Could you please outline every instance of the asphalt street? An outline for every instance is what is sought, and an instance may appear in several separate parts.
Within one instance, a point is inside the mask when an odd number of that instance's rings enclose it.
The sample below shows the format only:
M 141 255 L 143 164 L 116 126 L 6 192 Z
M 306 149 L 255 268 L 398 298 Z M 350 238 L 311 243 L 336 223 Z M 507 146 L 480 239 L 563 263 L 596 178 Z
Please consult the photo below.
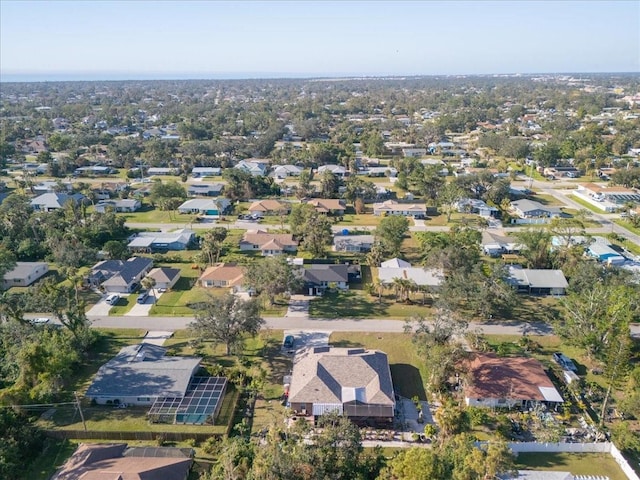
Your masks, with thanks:
M 337 331 L 350 332 L 404 332 L 405 322 L 401 320 L 373 319 L 332 319 L 289 317 L 265 317 L 266 324 L 264 328 L 281 330 L 298 329 Z M 89 317 L 94 328 L 126 328 L 150 330 L 176 330 L 185 329 L 193 321 L 193 317 L 115 317 Z M 510 322 L 503 321 L 494 323 L 470 323 L 468 329 L 472 331 L 480 331 L 486 334 L 503 334 L 520 335 L 524 334 L 537 335 L 553 335 L 552 327 L 544 323 Z M 634 337 L 640 338 L 640 324 L 633 324 L 630 331 Z

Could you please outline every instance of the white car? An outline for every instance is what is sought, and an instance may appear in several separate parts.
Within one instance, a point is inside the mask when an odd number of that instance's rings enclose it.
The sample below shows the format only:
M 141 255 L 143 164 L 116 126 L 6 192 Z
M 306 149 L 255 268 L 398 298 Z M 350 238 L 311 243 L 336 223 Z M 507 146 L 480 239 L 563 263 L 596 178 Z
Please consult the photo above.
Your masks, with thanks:
M 120 296 L 117 294 L 110 294 L 105 300 L 108 304 L 113 306 L 114 305 L 119 302 Z
M 34 318 L 30 320 L 30 324 L 31 323 L 35 325 L 41 325 L 49 323 L 51 321 L 50 318 L 44 317 L 37 317 L 39 318 Z

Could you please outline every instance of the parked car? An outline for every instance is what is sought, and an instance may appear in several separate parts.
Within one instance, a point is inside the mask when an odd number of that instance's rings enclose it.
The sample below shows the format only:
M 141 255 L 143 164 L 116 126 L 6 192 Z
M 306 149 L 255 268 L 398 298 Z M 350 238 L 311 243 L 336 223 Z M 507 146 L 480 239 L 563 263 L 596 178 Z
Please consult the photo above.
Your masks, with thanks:
M 289 349 L 293 348 L 295 341 L 295 339 L 293 335 L 287 335 L 284 340 L 283 345 L 283 346 L 285 349 Z
M 34 318 L 30 320 L 30 323 L 34 325 L 42 325 L 47 324 L 50 322 L 50 318 L 44 317 L 37 317 L 39 318 Z
M 147 291 L 143 291 L 145 292 L 140 293 L 137 298 L 137 303 L 142 304 L 144 304 L 149 296 L 149 292 Z
M 119 302 L 120 296 L 117 294 L 111 294 L 106 298 L 105 302 L 112 306 Z
M 554 352 L 553 357 L 554 361 L 560 365 L 564 370 L 568 370 L 573 372 L 577 372 L 577 368 L 574 362 L 567 356 L 560 352 Z

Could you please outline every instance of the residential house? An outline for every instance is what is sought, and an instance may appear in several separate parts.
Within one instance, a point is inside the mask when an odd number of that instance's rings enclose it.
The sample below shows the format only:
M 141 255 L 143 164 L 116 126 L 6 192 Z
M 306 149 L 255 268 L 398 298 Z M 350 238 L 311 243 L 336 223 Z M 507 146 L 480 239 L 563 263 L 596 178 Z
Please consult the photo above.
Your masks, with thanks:
M 374 241 L 374 235 L 334 235 L 333 242 L 333 250 L 340 252 L 351 252 L 362 253 L 370 251 Z
M 520 293 L 524 293 L 544 295 L 564 295 L 568 287 L 568 283 L 562 271 L 563 270 L 537 269 L 525 269 L 518 266 L 509 266 L 508 275 L 506 281 L 516 289 Z
M 260 216 L 264 216 L 286 214 L 290 212 L 291 208 L 289 204 L 278 200 L 270 199 L 260 200 L 254 202 L 250 205 L 248 209 L 250 213 L 255 214 Z
M 304 283 L 304 290 L 310 295 L 322 295 L 328 288 L 335 288 L 341 290 L 348 290 L 349 286 L 349 265 L 345 264 L 312 264 L 302 270 L 302 279 Z
M 359 348 L 343 348 L 315 347 L 297 354 L 293 367 L 288 395 L 288 403 L 295 415 L 310 416 L 316 420 L 321 416 L 328 413 L 338 413 L 357 423 L 391 424 L 394 418 L 395 396 L 388 359 L 384 352 Z
M 230 202 L 228 199 L 221 197 L 209 199 L 196 198 L 187 200 L 178 207 L 178 211 L 182 214 L 197 214 L 211 216 L 220 216 L 224 214 L 230 206 Z
M 188 229 L 181 229 L 171 232 L 141 232 L 129 242 L 128 247 L 131 251 L 150 252 L 163 252 L 171 250 L 186 250 L 195 244 L 195 231 Z
M 236 164 L 234 168 L 241 170 L 255 176 L 263 176 L 267 174 L 268 168 L 268 164 L 266 163 L 254 161 L 242 160 Z
M 244 280 L 244 268 L 235 264 L 216 263 L 217 264 L 207 267 L 198 279 L 198 283 L 203 287 L 208 288 L 230 288 L 236 291 L 242 288 Z
M 193 462 L 190 452 L 186 452 L 180 449 L 168 447 L 153 447 L 153 455 L 149 455 L 147 448 L 127 448 L 127 444 L 86 444 L 82 443 L 60 469 L 52 476 L 51 480 L 123 480 L 127 479 L 162 480 L 187 480 Z
M 456 203 L 456 207 L 458 212 L 465 213 L 471 213 L 480 215 L 482 217 L 499 217 L 499 209 L 492 207 L 488 205 L 483 201 L 479 199 L 464 198 L 460 200 Z
M 347 172 L 346 168 L 340 165 L 329 164 L 318 167 L 317 172 L 320 176 L 326 171 L 328 171 L 340 178 L 344 178 L 346 176 Z
M 280 255 L 289 252 L 293 252 L 297 251 L 298 243 L 291 234 L 274 234 L 260 230 L 247 230 L 241 240 L 239 245 L 241 251 L 261 251 L 263 256 L 269 256 Z
M 150 278 L 156 281 L 155 282 L 154 289 L 161 290 L 167 290 L 172 288 L 180 278 L 181 274 L 179 269 L 164 267 L 154 268 L 147 274 L 145 278 Z
M 392 200 L 387 200 L 380 203 L 374 203 L 373 208 L 373 212 L 375 216 L 386 215 L 400 215 L 410 217 L 424 218 L 426 216 L 427 208 L 425 204 L 420 204 L 402 203 Z
M 130 345 L 122 348 L 116 356 L 101 366 L 88 389 L 85 396 L 100 405 L 110 403 L 145 406 L 150 406 L 160 397 L 184 397 L 192 377 L 200 367 L 201 358 L 195 357 L 167 356 L 165 347 L 144 343 L 136 345 Z
M 43 181 L 31 187 L 31 190 L 33 193 L 38 195 L 46 193 L 64 192 L 68 192 L 72 191 L 73 186 L 70 182 L 52 181 Z
M 629 203 L 633 203 L 640 204 L 640 192 L 633 189 L 620 186 L 602 186 L 592 183 L 580 184 L 577 189 L 573 194 L 580 199 L 585 201 L 599 209 L 606 212 L 614 212 L 622 208 Z
M 438 269 L 430 269 L 418 267 L 412 267 L 410 263 L 399 259 L 395 259 L 382 263 L 378 270 L 378 278 L 381 283 L 388 286 L 393 284 L 396 279 L 412 281 L 417 287 L 427 287 L 436 290 L 440 287 L 444 279 L 444 274 L 442 270 Z M 390 266 L 396 264 L 402 266 Z
M 221 167 L 193 167 L 192 171 L 191 171 L 193 178 L 198 178 L 216 176 L 220 176 L 222 171 Z
M 178 170 L 174 168 L 164 167 L 152 167 L 148 168 L 147 173 L 150 176 L 161 176 L 174 175 L 178 174 Z
M 199 183 L 197 184 L 192 184 L 188 185 L 187 192 L 188 196 L 193 197 L 201 196 L 210 197 L 216 197 L 222 194 L 224 184 L 220 183 L 214 183 L 210 184 Z
M 30 285 L 46 274 L 49 270 L 48 264 L 44 262 L 16 262 L 15 267 L 3 275 L 2 280 L 2 289 L 6 290 L 14 286 L 25 287 Z
M 511 208 L 515 214 L 524 219 L 557 217 L 561 216 L 561 209 L 558 207 L 547 207 L 536 201 L 525 199 L 514 201 L 511 202 Z
M 142 257 L 133 257 L 125 261 L 121 260 L 106 260 L 99 262 L 93 266 L 88 276 L 87 281 L 90 286 L 95 287 L 101 286 L 108 293 L 129 293 L 135 290 L 139 285 L 141 280 L 153 268 L 153 262 L 151 259 Z
M 504 254 L 511 254 L 518 253 L 522 248 L 515 237 L 507 236 L 504 232 L 492 230 L 493 231 L 483 230 L 482 233 L 481 246 L 485 254 L 494 257 L 498 257 Z
M 291 177 L 296 177 L 300 175 L 304 169 L 299 167 L 295 165 L 278 165 L 274 167 L 272 175 L 278 179 L 283 179 Z
M 389 177 L 393 178 L 396 177 L 398 172 L 395 168 L 387 166 L 369 166 L 362 171 L 362 173 L 370 177 Z
M 38 211 L 49 212 L 63 208 L 69 201 L 77 205 L 85 199 L 84 195 L 78 193 L 74 194 L 60 193 L 46 193 L 33 198 L 30 203 L 34 210 Z
M 134 212 L 141 208 L 141 204 L 140 200 L 136 199 L 116 199 L 112 200 L 102 200 L 98 202 L 95 206 L 95 211 L 100 213 L 104 213 L 107 211 L 120 212 Z
M 427 148 L 402 148 L 402 151 L 403 157 L 408 158 L 420 158 L 427 155 Z
M 90 166 L 85 166 L 76 168 L 74 172 L 74 176 L 105 176 L 117 173 L 117 170 L 107 166 L 92 165 Z
M 588 247 L 585 254 L 591 257 L 602 263 L 609 265 L 619 265 L 625 263 L 627 259 L 618 251 L 613 248 L 608 241 L 608 240 L 602 237 L 594 237 L 593 242 Z
M 304 202 L 311 205 L 315 208 L 317 212 L 322 213 L 341 216 L 344 215 L 346 208 L 344 201 L 340 199 L 311 199 Z
M 476 353 L 469 362 L 469 383 L 464 386 L 465 404 L 469 406 L 494 408 L 499 407 L 511 408 L 516 407 L 528 408 L 540 404 L 556 406 L 564 400 L 547 375 L 541 363 L 537 359 L 526 357 L 499 357 L 492 353 Z

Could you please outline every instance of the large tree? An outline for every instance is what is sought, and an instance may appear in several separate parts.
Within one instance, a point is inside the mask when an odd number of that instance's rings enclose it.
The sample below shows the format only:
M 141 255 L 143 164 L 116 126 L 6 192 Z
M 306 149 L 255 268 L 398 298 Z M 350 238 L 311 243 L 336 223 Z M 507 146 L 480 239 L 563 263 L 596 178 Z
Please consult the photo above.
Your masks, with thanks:
M 150 192 L 150 199 L 152 203 L 159 206 L 161 210 L 172 210 L 173 204 L 176 199 L 180 200 L 184 200 L 187 196 L 184 186 L 174 180 L 164 182 L 158 181 L 153 183 Z
M 400 249 L 405 235 L 409 229 L 409 223 L 406 217 L 399 215 L 391 215 L 382 218 L 377 228 L 374 233 L 376 239 L 380 244 L 385 255 L 393 257 L 400 255 Z
M 218 261 L 223 247 L 223 243 L 227 236 L 228 230 L 223 227 L 215 227 L 207 232 L 200 238 L 201 256 L 202 258 L 207 265 L 212 265 Z
M 284 256 L 266 257 L 262 260 L 251 263 L 246 270 L 245 277 L 245 285 L 259 295 L 263 296 L 267 301 L 269 305 L 273 304 L 276 295 L 293 291 L 300 287 L 301 283 L 300 277 L 296 272 L 293 266 L 289 264 Z
M 229 355 L 241 345 L 245 336 L 256 336 L 265 321 L 260 317 L 258 304 L 254 299 L 244 300 L 230 293 L 220 296 L 211 296 L 205 301 L 196 306 L 195 321 L 188 326 L 201 341 L 211 341 L 224 344 L 226 348 L 226 354 Z

